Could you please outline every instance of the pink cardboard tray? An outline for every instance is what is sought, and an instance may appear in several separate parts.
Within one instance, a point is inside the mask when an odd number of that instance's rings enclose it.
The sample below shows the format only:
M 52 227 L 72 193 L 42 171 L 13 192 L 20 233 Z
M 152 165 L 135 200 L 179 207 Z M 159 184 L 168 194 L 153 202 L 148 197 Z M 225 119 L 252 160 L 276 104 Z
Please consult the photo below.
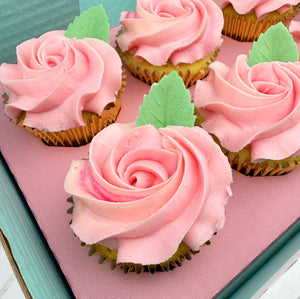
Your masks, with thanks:
M 182 266 L 168 273 L 157 273 L 153 275 L 146 273 L 138 275 L 134 273 L 125 274 L 120 270 L 111 270 L 109 264 L 99 265 L 96 256 L 88 257 L 88 248 L 81 247 L 80 242 L 69 227 L 70 216 L 66 212 L 70 205 L 65 201 L 68 197 L 63 188 L 64 180 L 72 159 L 88 158 L 89 145 L 77 148 L 48 147 L 26 131 L 10 122 L 4 115 L 3 106 L 0 115 L 0 148 L 26 199 L 44 235 L 76 297 L 85 298 L 212 298 L 240 273 L 293 223 L 300 217 L 300 168 L 287 175 L 276 177 L 247 177 L 233 170 L 234 182 L 232 186 L 233 194 L 227 206 L 227 217 L 224 229 L 211 239 L 211 245 L 202 247 L 197 255 L 193 256 L 192 261 L 185 261 Z M 138 106 L 142 104 L 143 96 L 149 92 L 149 87 L 128 73 L 126 90 L 123 100 L 123 106 L 117 122 L 133 122 L 138 113 Z M 247 53 L 252 44 L 238 42 L 225 38 L 218 59 L 230 65 L 234 62 L 236 54 Z M 192 94 L 195 88 L 190 88 Z

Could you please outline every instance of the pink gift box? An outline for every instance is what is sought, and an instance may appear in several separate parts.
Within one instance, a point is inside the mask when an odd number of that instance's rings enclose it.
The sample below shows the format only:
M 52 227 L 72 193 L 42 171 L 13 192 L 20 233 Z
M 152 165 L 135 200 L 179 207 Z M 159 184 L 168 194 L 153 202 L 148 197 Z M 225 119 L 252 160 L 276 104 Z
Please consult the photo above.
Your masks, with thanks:
M 225 227 L 211 239 L 211 245 L 202 247 L 197 255 L 193 256 L 191 261 L 185 261 L 182 266 L 168 273 L 143 273 L 139 275 L 132 273 L 125 274 L 120 270 L 111 271 L 109 264 L 99 265 L 96 256 L 88 257 L 88 248 L 80 247 L 80 242 L 69 227 L 70 216 L 66 212 L 70 205 L 65 201 L 68 197 L 63 188 L 64 180 L 72 160 L 87 158 L 89 145 L 77 148 L 48 147 L 26 131 L 10 122 L 2 110 L 0 117 L 1 150 L 25 197 L 32 212 L 74 293 L 77 298 L 154 298 L 159 296 L 165 298 L 210 298 L 216 295 L 243 271 L 299 218 L 300 212 L 300 169 L 295 170 L 289 174 L 278 177 L 247 177 L 233 170 L 234 183 L 232 185 L 233 194 L 227 206 Z M 122 104 L 122 109 L 117 122 L 133 122 L 138 113 L 138 107 L 143 103 L 143 96 L 149 92 L 149 86 L 128 74 L 127 85 Z M 248 53 L 251 43 L 242 43 L 225 38 L 218 59 L 231 66 L 239 53 Z

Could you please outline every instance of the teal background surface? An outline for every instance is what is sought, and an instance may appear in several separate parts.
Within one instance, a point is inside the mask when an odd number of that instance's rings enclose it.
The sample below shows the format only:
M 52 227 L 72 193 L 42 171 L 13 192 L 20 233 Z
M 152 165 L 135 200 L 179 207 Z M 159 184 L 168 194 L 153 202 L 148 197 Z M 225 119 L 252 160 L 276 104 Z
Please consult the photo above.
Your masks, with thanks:
M 33 298 L 72 298 L 73 295 L 50 251 L 33 217 L 30 212 L 22 195 L 15 183 L 1 154 L 0 161 L 0 228 L 8 240 L 11 248 L 11 251 L 26 285 L 30 293 Z
M 70 21 L 74 19 L 79 14 L 79 2 L 74 0 L 54 0 L 50 1 L 40 0 L 0 0 L 0 26 L 1 30 L 0 41 L 0 62 L 15 63 L 16 61 L 16 46 L 27 39 L 40 36 L 41 34 L 51 30 L 66 29 Z
M 120 16 L 120 12 L 125 11 L 133 11 L 135 10 L 136 2 L 135 0 L 113 0 L 109 1 L 105 0 L 104 1 L 98 0 L 86 0 L 88 1 L 81 0 L 80 2 L 79 0 L 80 6 L 80 10 L 81 12 L 91 7 L 100 3 L 103 4 L 107 14 L 111 27 L 115 27 L 119 25 L 118 20 L 119 22 Z
M 24 41 L 34 37 L 38 37 L 47 31 L 56 30 L 66 30 L 69 23 L 83 11 L 95 5 L 103 4 L 107 14 L 111 27 L 118 26 L 118 21 L 120 17 L 120 12 L 126 10 L 130 10 L 134 11 L 136 2 L 135 0 L 113 0 L 115 1 L 99 0 L 53 0 L 49 1 L 43 0 L 0 0 L 0 26 L 1 30 L 0 39 L 0 64 L 4 62 L 9 63 L 16 63 L 16 46 Z

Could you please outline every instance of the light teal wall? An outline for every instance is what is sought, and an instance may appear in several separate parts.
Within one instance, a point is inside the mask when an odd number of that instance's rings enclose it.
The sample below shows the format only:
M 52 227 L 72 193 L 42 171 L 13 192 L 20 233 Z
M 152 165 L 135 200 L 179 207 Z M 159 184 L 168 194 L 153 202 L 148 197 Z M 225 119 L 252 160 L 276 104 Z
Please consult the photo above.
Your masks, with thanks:
M 79 2 L 76 0 L 14 0 L 0 0 L 0 64 L 4 62 L 11 63 L 16 63 L 16 46 L 22 42 L 33 37 L 37 37 L 46 32 L 51 30 L 66 29 L 68 24 L 79 14 Z
M 94 6 L 100 3 L 103 4 L 104 7 L 108 16 L 108 17 L 111 27 L 115 27 L 119 25 L 118 21 L 119 21 L 121 11 L 133 11 L 135 10 L 136 2 L 135 0 L 86 0 L 80 0 L 80 11 L 86 10 L 87 9 L 92 6 Z
M 44 298 L 59 299 L 70 298 L 72 294 L 63 277 L 45 244 L 33 219 L 32 219 L 25 202 L 14 184 L 12 179 L 8 173 L 7 167 L 1 156 L 0 163 L 0 228 L 8 240 L 14 257 L 27 287 L 30 293 L 34 299 Z
M 117 26 L 121 11 L 130 10 L 135 11 L 136 0 L 79 0 L 50 0 L 0 0 L 0 64 L 4 62 L 9 63 L 16 63 L 16 46 L 22 42 L 33 37 L 37 37 L 46 32 L 52 30 L 65 30 L 70 22 L 83 11 L 90 7 L 102 3 L 106 11 L 111 27 Z

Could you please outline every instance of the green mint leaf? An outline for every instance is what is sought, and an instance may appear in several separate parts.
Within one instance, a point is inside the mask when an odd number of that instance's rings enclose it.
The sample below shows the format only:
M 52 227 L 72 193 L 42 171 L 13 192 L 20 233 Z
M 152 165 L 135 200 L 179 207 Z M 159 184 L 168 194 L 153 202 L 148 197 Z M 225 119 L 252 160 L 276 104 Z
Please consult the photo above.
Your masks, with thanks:
M 148 95 L 145 96 L 143 105 L 139 107 L 139 115 L 136 119 L 136 126 L 142 126 L 148 124 L 154 125 L 157 129 L 168 126 L 168 125 L 177 126 L 193 127 L 195 121 L 194 110 L 194 106 L 191 102 L 191 96 L 189 90 L 186 89 L 181 77 L 180 78 L 176 71 L 173 71 L 172 73 L 163 77 L 158 84 L 153 84 Z
M 292 36 L 289 32 L 287 28 L 280 22 L 278 24 L 271 26 L 265 33 L 261 33 L 257 41 L 253 43 L 252 50 L 249 51 L 249 58 L 247 62 L 250 67 L 251 67 L 259 63 L 266 62 L 276 61 L 285 62 L 295 62 L 299 60 L 299 54 L 296 43 L 294 41 Z
M 93 7 L 88 10 L 84 11 L 80 16 L 76 17 L 72 23 L 70 23 L 65 33 L 65 37 L 71 38 L 82 39 L 87 37 L 92 38 L 96 38 L 104 41 L 109 43 L 110 29 L 110 25 L 104 8 L 101 4 Z

